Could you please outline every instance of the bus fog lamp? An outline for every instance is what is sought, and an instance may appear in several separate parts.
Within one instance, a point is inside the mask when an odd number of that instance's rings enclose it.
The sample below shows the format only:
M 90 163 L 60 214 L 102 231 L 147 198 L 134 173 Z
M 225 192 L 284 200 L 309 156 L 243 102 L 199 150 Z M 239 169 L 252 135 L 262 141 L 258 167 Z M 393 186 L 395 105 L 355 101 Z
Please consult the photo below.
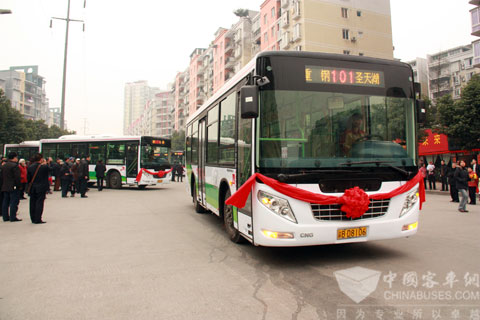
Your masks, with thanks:
M 278 232 L 266 230 L 262 230 L 263 234 L 268 238 L 277 239 L 294 239 L 294 234 L 289 232 Z
M 418 189 L 414 189 L 414 190 L 409 192 L 407 195 L 405 200 L 399 217 L 401 217 L 411 210 L 411 209 L 417 202 L 419 198 Z
M 267 208 L 271 211 L 280 216 L 292 222 L 297 223 L 296 219 L 289 205 L 289 202 L 285 199 L 280 198 L 269 194 L 263 191 L 258 191 L 258 197 L 259 201 Z
M 408 231 L 416 229 L 418 226 L 418 221 L 416 222 L 411 224 L 405 225 L 402 227 L 402 231 Z

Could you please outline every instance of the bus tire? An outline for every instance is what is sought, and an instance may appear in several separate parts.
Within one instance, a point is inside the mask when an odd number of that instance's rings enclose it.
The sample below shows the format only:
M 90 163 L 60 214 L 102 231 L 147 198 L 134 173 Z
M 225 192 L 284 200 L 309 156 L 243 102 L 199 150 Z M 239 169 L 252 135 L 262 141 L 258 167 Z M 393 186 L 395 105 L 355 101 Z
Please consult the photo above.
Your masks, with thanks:
M 197 193 L 195 185 L 193 185 L 193 202 L 195 210 L 195 212 L 201 214 L 206 212 L 206 211 L 201 205 L 198 201 L 197 197 Z
M 122 187 L 122 183 L 120 174 L 116 171 L 112 171 L 108 176 L 108 183 L 111 189 L 119 189 Z
M 243 237 L 237 229 L 235 229 L 234 224 L 233 207 L 232 205 L 228 205 L 224 203 L 223 206 L 223 211 L 222 213 L 224 221 L 225 229 L 230 240 L 235 243 L 240 243 L 244 242 L 244 238 Z M 223 198 L 223 202 L 231 196 L 231 194 L 230 190 L 227 190 Z
M 142 190 L 146 189 L 147 185 L 138 185 L 138 189 L 141 190 Z

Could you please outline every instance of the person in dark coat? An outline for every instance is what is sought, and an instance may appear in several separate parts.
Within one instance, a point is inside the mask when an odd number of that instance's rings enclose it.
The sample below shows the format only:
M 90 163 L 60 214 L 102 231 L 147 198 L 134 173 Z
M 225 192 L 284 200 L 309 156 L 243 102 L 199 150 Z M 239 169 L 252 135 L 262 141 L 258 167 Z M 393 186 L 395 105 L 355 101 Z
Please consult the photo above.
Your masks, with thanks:
M 87 185 L 89 178 L 89 159 L 90 161 L 89 155 L 81 160 L 78 169 L 78 174 L 80 189 L 81 197 L 83 198 L 87 198 L 86 193 L 87 189 Z
M 49 190 L 49 168 L 45 160 L 41 154 L 36 154 L 33 158 L 33 163 L 28 167 L 27 174 L 28 182 L 30 186 L 29 194 L 30 196 L 30 214 L 31 220 L 33 224 L 42 224 L 47 222 L 42 220 L 44 205 L 46 194 Z
M 0 211 L 2 211 L 2 217 L 4 216 L 3 213 L 3 204 L 4 192 L 1 191 L 2 186 L 3 182 L 2 175 L 2 171 L 3 167 L 6 163 L 7 162 L 5 157 L 2 157 L 0 167 Z M 7 220 L 3 220 L 5 221 L 9 221 L 9 219 Z
M 72 192 L 72 197 L 76 196 L 75 195 L 75 193 L 79 193 L 79 180 L 78 171 L 80 164 L 80 159 L 78 158 L 76 159 L 75 159 L 73 164 L 70 169 L 71 170 L 72 178 L 72 186 L 71 184 Z
M 103 164 L 103 162 L 101 159 L 97 161 L 97 163 L 95 169 L 96 174 L 98 191 L 102 191 L 103 189 L 103 184 L 105 176 L 106 168 L 105 164 Z
M 53 175 L 55 179 L 54 186 L 54 191 L 60 191 L 60 183 L 61 185 L 60 172 L 61 166 L 60 159 L 57 159 L 55 163 L 52 164 L 52 175 Z
M 72 191 L 72 197 L 74 193 L 71 189 L 72 179 L 72 175 L 70 169 L 70 159 L 67 158 L 63 164 L 62 165 L 60 169 L 59 177 L 61 184 L 62 197 L 65 198 L 67 197 L 68 191 Z
M 184 170 L 182 165 L 180 164 L 178 164 L 176 168 L 177 181 L 178 183 L 180 179 L 180 182 L 183 182 L 183 174 Z
M 440 175 L 442 186 L 442 191 L 448 191 L 448 184 L 447 180 L 448 166 L 446 165 L 444 160 L 441 160 L 440 169 Z
M 454 176 L 456 170 L 456 166 L 457 167 L 455 162 L 453 162 L 452 161 L 451 166 L 448 170 L 447 175 L 448 182 L 450 186 L 451 203 L 452 202 L 459 202 L 459 198 L 458 191 L 456 187 L 456 180 Z
M 22 220 L 17 218 L 18 205 L 19 201 L 19 192 L 21 188 L 21 175 L 20 170 L 18 166 L 18 155 L 14 152 L 10 152 L 8 155 L 8 159 L 7 163 L 3 166 L 2 171 L 2 179 L 3 181 L 1 190 L 4 192 L 4 196 L 3 200 L 2 207 L 3 220 L 14 222 Z
M 468 212 L 466 209 L 466 205 L 468 201 L 468 187 L 469 175 L 467 170 L 465 161 L 461 159 L 460 164 L 460 166 L 455 170 L 456 187 L 460 193 L 461 197 L 458 210 L 461 212 Z

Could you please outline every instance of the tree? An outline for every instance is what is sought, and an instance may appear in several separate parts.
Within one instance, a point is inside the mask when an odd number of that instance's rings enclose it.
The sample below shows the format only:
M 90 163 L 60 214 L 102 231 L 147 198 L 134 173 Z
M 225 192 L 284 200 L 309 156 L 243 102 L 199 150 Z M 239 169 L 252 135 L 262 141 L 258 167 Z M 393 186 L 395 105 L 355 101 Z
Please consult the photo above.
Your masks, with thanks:
M 11 102 L 6 97 L 4 92 L 0 88 L 0 144 L 17 143 L 24 141 L 39 140 L 49 138 L 57 138 L 63 135 L 74 134 L 74 131 L 70 132 L 66 130 L 63 130 L 56 126 L 49 127 L 43 120 L 33 120 L 25 119 L 20 112 L 11 107 Z
M 7 99 L 3 91 L 0 89 L 0 144 L 13 143 L 18 143 L 25 140 L 26 136 L 27 138 L 24 119 L 20 112 L 12 108 L 11 105 L 10 100 Z
M 448 135 L 450 140 L 452 140 L 457 148 L 467 150 L 480 147 L 480 125 L 478 121 L 478 116 L 480 113 L 480 75 L 474 75 L 463 90 L 459 101 L 454 102 L 450 96 L 442 97 L 437 103 L 441 127 L 440 131 Z
M 242 9 L 240 8 L 238 9 L 233 12 L 236 16 L 241 17 L 247 17 L 249 14 L 249 10 L 247 9 Z
M 172 150 L 184 150 L 185 148 L 185 131 L 181 130 L 182 131 L 174 131 L 171 138 L 171 146 Z

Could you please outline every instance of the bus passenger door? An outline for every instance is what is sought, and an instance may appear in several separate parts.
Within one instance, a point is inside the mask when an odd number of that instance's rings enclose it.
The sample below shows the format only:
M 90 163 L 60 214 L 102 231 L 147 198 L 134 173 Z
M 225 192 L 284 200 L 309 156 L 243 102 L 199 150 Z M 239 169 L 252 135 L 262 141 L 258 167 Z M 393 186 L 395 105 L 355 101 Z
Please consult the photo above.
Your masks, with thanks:
M 126 143 L 126 174 L 127 178 L 136 178 L 138 173 L 138 163 L 139 159 L 138 155 L 139 155 L 138 149 L 139 147 L 138 142 L 136 143 Z
M 206 119 L 202 119 L 199 123 L 199 137 L 198 154 L 199 158 L 198 167 L 198 177 L 199 181 L 198 182 L 199 200 L 202 205 L 206 208 L 206 202 L 205 179 L 205 172 L 206 150 Z

